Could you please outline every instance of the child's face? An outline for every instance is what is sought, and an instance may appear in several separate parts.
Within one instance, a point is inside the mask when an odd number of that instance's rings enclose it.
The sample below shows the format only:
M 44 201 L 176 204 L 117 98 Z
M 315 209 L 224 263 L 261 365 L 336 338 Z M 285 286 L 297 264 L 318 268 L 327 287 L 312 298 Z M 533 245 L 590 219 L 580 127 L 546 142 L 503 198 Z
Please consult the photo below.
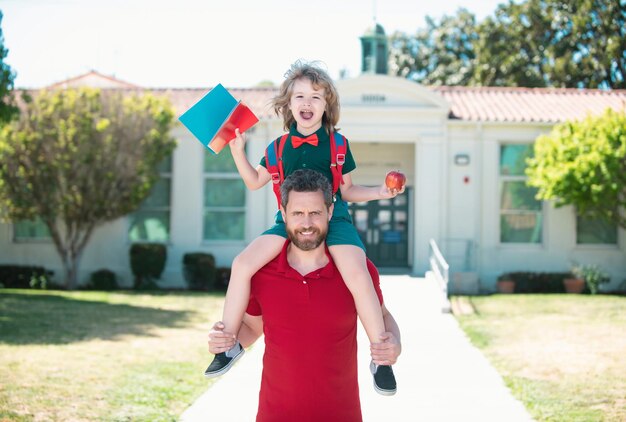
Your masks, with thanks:
M 301 134 L 306 135 L 312 134 L 322 126 L 322 120 L 326 106 L 325 93 L 325 88 L 315 88 L 312 83 L 308 78 L 300 78 L 295 81 L 289 103 L 289 108 L 293 115 L 297 124 L 297 129 Z

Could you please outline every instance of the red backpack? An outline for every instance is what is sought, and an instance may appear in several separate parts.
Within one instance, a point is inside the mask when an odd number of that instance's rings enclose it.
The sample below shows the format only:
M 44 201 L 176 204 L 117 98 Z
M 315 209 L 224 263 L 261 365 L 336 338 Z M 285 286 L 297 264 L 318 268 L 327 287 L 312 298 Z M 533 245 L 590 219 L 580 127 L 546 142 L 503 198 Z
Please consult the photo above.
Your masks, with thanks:
M 284 134 L 269 144 L 265 151 L 266 167 L 272 178 L 273 188 L 279 207 L 281 203 L 280 187 L 284 180 L 284 173 L 282 159 L 283 149 L 289 134 Z M 345 162 L 345 158 L 347 147 L 347 143 L 344 136 L 337 132 L 332 132 L 330 136 L 331 158 L 331 163 L 330 167 L 333 177 L 333 195 L 337 192 L 341 184 L 343 184 L 342 172 L 342 168 Z

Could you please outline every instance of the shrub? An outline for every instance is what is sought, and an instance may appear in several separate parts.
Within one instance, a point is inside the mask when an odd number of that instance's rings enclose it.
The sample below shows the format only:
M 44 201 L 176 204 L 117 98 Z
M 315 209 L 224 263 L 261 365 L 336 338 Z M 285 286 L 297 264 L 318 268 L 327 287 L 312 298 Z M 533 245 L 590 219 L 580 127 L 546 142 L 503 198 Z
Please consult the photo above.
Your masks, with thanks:
M 599 290 L 599 285 L 610 282 L 610 278 L 607 273 L 602 270 L 600 266 L 596 265 L 574 265 L 572 268 L 573 275 L 584 280 L 587 288 L 591 294 L 597 294 Z
M 216 290 L 226 291 L 229 283 L 231 272 L 231 267 L 218 267 L 217 271 Z
M 159 279 L 165 267 L 167 253 L 165 245 L 157 243 L 138 243 L 132 245 L 130 249 L 130 259 L 131 269 L 134 275 L 134 288 L 141 290 L 159 288 L 155 281 Z
M 515 281 L 515 293 L 564 293 L 563 279 L 567 278 L 570 273 L 564 272 L 512 272 L 508 273 L 510 279 Z
M 183 255 L 183 274 L 188 286 L 189 290 L 211 290 L 215 289 L 217 273 L 214 256 L 206 253 L 199 252 L 197 253 L 188 253 Z
M 9 265 L 0 265 L 0 283 L 2 283 L 5 288 L 45 288 L 49 287 L 51 278 L 54 273 L 51 271 L 39 266 Z
M 117 278 L 115 273 L 107 269 L 101 269 L 96 271 L 91 274 L 89 287 L 90 289 L 107 291 L 108 290 L 115 290 L 119 288 L 117 281 Z

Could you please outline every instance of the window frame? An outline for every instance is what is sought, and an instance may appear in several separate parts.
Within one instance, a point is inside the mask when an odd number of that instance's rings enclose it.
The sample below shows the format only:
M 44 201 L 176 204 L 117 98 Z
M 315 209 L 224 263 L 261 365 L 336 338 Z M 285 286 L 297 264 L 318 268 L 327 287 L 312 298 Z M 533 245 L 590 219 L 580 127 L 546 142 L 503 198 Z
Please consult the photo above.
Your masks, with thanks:
M 510 182 L 527 182 L 528 178 L 527 174 L 503 174 L 501 168 L 503 148 L 507 146 L 523 146 L 532 148 L 535 142 L 513 141 L 503 141 L 498 143 L 497 160 L 497 166 L 496 170 L 498 179 L 497 188 L 497 241 L 499 246 L 504 247 L 512 247 L 543 248 L 546 242 L 546 224 L 547 220 L 546 212 L 545 201 L 537 201 L 540 206 L 538 210 L 503 210 L 502 203 L 505 183 Z M 521 215 L 537 215 L 540 220 L 540 228 L 541 238 L 539 242 L 505 242 L 502 238 L 502 217 L 505 215 Z
M 158 243 L 166 245 L 171 244 L 172 213 L 173 183 L 174 164 L 173 153 L 165 159 L 170 161 L 169 170 L 167 171 L 159 171 L 159 178 L 153 187 L 154 188 L 158 182 L 164 179 L 169 179 L 169 202 L 167 206 L 152 206 L 144 208 L 143 202 L 138 209 L 126 217 L 127 225 L 126 236 L 129 244 L 142 243 Z M 132 229 L 130 215 L 136 214 L 143 211 L 152 212 L 160 212 L 167 211 L 169 215 L 168 214 L 167 240 L 143 240 L 145 239 L 134 240 L 130 237 L 131 227 Z M 152 192 L 144 201 L 145 204 Z
M 619 249 L 620 245 L 620 230 L 619 226 L 615 225 L 615 243 L 579 243 L 579 235 L 578 231 L 579 227 L 579 218 L 583 218 L 576 212 L 576 210 L 573 206 L 574 214 L 574 226 L 575 246 L 578 248 L 614 249 Z
M 211 157 L 213 154 L 204 148 L 204 154 L 201 155 L 202 159 L 202 174 L 203 178 L 202 189 L 201 233 L 201 241 L 203 245 L 240 245 L 245 243 L 247 237 L 248 215 L 247 205 L 248 203 L 248 191 L 236 168 L 234 161 L 232 162 L 233 170 L 232 172 L 222 170 L 213 172 L 207 171 L 206 164 L 207 156 Z M 238 239 L 209 239 L 205 238 L 206 225 L 205 215 L 207 211 L 220 212 L 241 212 L 243 215 L 243 230 L 242 237 Z M 217 206 L 213 205 L 209 206 L 206 205 L 206 191 L 208 179 L 239 180 L 243 186 L 244 192 L 244 199 L 242 206 Z M 246 154 L 247 152 L 247 144 L 246 146 Z M 226 150 L 225 148 L 222 153 Z
M 47 236 L 37 237 L 18 237 L 16 228 L 17 224 L 28 222 L 35 224 L 40 224 L 47 228 L 41 219 L 37 217 L 35 220 L 23 220 L 16 222 L 11 223 L 12 229 L 12 243 L 18 244 L 21 243 L 42 243 L 49 244 L 54 242 L 50 233 Z

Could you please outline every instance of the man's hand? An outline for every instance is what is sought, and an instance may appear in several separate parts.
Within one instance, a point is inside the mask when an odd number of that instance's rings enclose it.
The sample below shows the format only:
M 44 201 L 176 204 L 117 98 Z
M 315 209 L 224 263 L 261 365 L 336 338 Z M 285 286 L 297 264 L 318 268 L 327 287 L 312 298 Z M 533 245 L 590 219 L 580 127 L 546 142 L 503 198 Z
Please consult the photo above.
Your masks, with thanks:
M 372 344 L 370 346 L 372 360 L 373 360 L 375 364 L 382 365 L 392 365 L 396 363 L 397 359 L 401 352 L 401 345 L 395 336 L 390 332 L 385 332 L 380 336 L 381 342 Z
M 224 325 L 221 321 L 217 321 L 214 325 L 209 333 L 209 339 L 208 343 L 209 347 L 209 352 L 215 354 L 221 353 L 226 351 L 233 347 L 235 343 L 235 334 L 229 333 L 223 331 Z

